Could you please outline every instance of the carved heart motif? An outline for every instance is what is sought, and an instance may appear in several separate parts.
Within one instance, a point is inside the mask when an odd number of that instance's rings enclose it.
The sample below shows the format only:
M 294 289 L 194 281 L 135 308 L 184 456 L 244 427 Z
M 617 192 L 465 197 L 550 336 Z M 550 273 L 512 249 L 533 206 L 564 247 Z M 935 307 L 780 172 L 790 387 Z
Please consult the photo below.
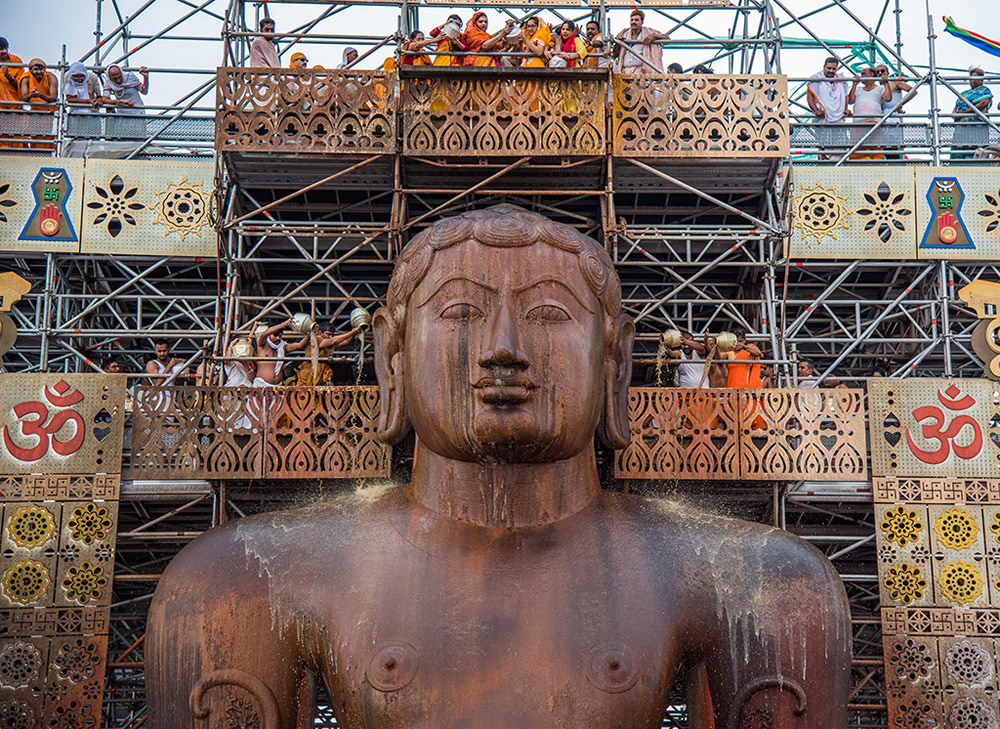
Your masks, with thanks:
M 885 440 L 892 446 L 895 447 L 898 443 L 902 435 L 898 432 L 885 432 L 884 435 Z
M 111 428 L 94 428 L 94 434 L 100 443 L 101 442 L 106 439 L 111 432 Z

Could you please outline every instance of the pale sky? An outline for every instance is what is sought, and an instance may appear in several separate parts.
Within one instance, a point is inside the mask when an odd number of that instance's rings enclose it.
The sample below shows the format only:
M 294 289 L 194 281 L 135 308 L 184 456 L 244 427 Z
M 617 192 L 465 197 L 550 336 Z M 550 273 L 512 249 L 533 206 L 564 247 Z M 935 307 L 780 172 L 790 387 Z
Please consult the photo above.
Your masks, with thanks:
M 78 60 L 93 48 L 98 6 L 102 14 L 101 30 L 107 35 L 120 24 L 117 10 L 126 17 L 137 12 L 146 0 L 31 0 L 27 2 L 2 1 L 5 7 L 0 33 L 10 41 L 11 51 L 26 61 L 35 56 L 58 63 L 65 44 L 67 60 Z M 146 65 L 151 69 L 148 105 L 170 105 L 210 78 L 209 72 L 222 62 L 221 19 L 197 12 L 170 31 L 185 39 L 151 41 L 128 60 L 130 66 Z M 965 70 L 971 63 L 983 66 L 989 74 L 1000 72 L 1000 60 L 944 33 L 941 16 L 949 12 L 957 24 L 994 39 L 1000 39 L 1000 13 L 994 0 L 928 0 L 937 38 L 936 51 L 939 66 Z M 343 10 L 317 24 L 313 32 L 383 38 L 398 28 L 397 9 L 357 5 Z M 901 0 L 902 56 L 912 65 L 928 65 L 926 0 Z M 130 49 L 134 49 L 206 0 L 156 0 L 131 26 Z M 812 32 L 825 40 L 860 41 L 866 33 L 838 7 L 824 10 L 804 20 Z M 330 8 L 330 3 L 290 3 L 273 1 L 267 4 L 280 32 L 309 21 Z M 790 76 L 807 76 L 819 70 L 826 53 L 823 49 L 784 49 L 781 69 Z M 736 13 L 726 10 L 703 10 L 690 24 L 714 37 L 726 35 Z M 310 65 L 338 66 L 345 44 L 327 45 L 304 43 L 295 48 L 308 54 Z M 884 0 L 847 0 L 844 5 L 870 26 L 877 24 Z M 687 66 L 707 59 L 708 51 L 666 48 L 663 62 L 677 61 Z M 443 21 L 450 8 L 443 6 L 420 9 L 420 26 L 426 31 Z M 895 46 L 895 0 L 891 1 L 878 35 L 888 44 Z M 780 0 L 791 11 L 801 16 L 818 7 L 831 4 L 826 0 Z M 646 25 L 669 32 L 673 27 L 671 20 L 647 9 Z M 784 39 L 808 39 L 810 33 L 795 24 L 782 29 Z M 104 64 L 116 61 L 124 53 L 120 42 L 101 52 Z M 611 28 L 615 32 L 627 24 L 627 8 L 611 13 Z M 206 9 L 222 16 L 229 0 L 209 0 Z M 384 48 L 359 66 L 371 69 L 390 53 Z M 910 105 L 910 113 L 927 110 L 927 92 Z M 686 19 L 694 10 L 680 8 L 667 10 L 674 19 Z M 697 38 L 692 30 L 683 27 L 671 33 L 674 38 Z M 954 103 L 949 94 L 943 90 L 940 106 L 947 112 Z M 499 12 L 490 10 L 491 28 L 497 28 L 503 19 Z M 248 22 L 254 23 L 255 4 L 245 2 Z M 726 61 L 713 62 L 717 72 L 729 72 Z M 372 41 L 349 43 L 363 52 Z M 457 10 L 465 21 L 472 13 L 468 7 Z M 554 13 L 543 9 L 540 16 L 554 22 Z M 791 18 L 775 4 L 782 22 Z M 285 51 L 281 59 L 286 63 L 293 51 Z M 583 13 L 562 11 L 570 17 L 580 17 Z M 203 97 L 210 107 L 212 95 Z

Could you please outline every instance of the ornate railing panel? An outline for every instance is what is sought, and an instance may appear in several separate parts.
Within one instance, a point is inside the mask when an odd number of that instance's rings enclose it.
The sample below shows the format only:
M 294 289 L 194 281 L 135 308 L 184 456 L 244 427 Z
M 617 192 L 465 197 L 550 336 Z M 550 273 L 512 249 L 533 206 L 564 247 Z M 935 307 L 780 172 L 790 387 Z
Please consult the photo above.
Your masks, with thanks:
M 619 478 L 652 479 L 761 480 L 851 480 L 867 478 L 863 390 L 776 389 L 766 390 L 632 388 L 628 399 L 632 443 L 617 455 L 616 474 Z
M 395 75 L 382 71 L 346 71 L 322 69 L 291 70 L 283 69 L 219 68 L 217 72 L 217 106 L 215 147 L 221 151 L 282 150 L 310 153 L 395 153 Z
M 783 75 L 700 75 L 692 76 L 615 74 L 613 78 L 613 154 L 648 158 L 667 157 L 783 157 L 789 155 L 789 128 L 787 82 Z
M 135 477 L 178 479 L 194 477 L 218 479 L 289 478 L 353 478 L 389 476 L 389 448 L 374 441 L 378 412 L 377 387 L 364 387 L 286 388 L 168 387 L 137 389 L 133 419 L 132 472 Z
M 429 70 L 407 71 L 402 88 L 404 119 L 403 147 L 406 154 L 459 156 L 532 155 L 585 156 L 603 154 L 605 150 L 605 122 L 604 73 L 597 71 L 532 72 L 526 69 L 513 72 L 496 69 Z
M 618 452 L 616 473 L 620 478 L 739 479 L 738 424 L 738 391 L 719 389 L 683 390 L 660 388 L 631 388 L 629 394 L 629 416 L 632 441 L 628 448 Z

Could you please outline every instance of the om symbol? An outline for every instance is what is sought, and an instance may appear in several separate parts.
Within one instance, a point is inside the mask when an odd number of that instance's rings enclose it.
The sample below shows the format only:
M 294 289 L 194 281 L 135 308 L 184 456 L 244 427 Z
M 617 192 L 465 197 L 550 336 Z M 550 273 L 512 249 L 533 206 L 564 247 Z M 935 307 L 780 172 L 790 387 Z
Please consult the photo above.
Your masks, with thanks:
M 46 455 L 51 447 L 56 454 L 66 456 L 76 453 L 82 446 L 85 436 L 85 425 L 82 417 L 74 410 L 60 410 L 49 419 L 49 410 L 45 403 L 38 401 L 25 401 L 14 406 L 13 410 L 19 421 L 21 438 L 36 438 L 34 446 L 24 448 L 17 445 L 11 437 L 6 424 L 2 430 L 3 441 L 10 454 L 16 459 L 23 462 L 32 462 L 37 461 Z M 66 394 L 70 387 L 65 381 L 61 380 L 51 389 L 47 388 L 42 392 L 46 401 L 57 408 L 65 408 L 81 402 L 85 397 L 78 390 Z M 74 428 L 72 436 L 64 441 L 57 436 L 67 422 L 73 422 Z M 28 415 L 35 418 L 26 419 Z
M 913 455 L 923 462 L 934 465 L 944 462 L 953 450 L 956 456 L 961 459 L 972 459 L 981 452 L 983 445 L 983 435 L 979 423 L 972 417 L 966 414 L 954 417 L 948 426 L 942 430 L 946 416 L 940 407 L 929 405 L 919 407 L 911 411 L 918 424 L 929 419 L 934 422 L 922 424 L 922 434 L 925 439 L 938 442 L 939 447 L 932 451 L 924 451 L 915 444 L 908 428 L 906 432 L 907 444 Z M 968 395 L 957 397 L 963 393 L 954 385 L 950 385 L 944 392 L 938 391 L 938 399 L 948 410 L 955 411 L 965 410 L 976 404 L 975 399 Z M 967 446 L 957 445 L 953 440 L 967 427 L 971 427 L 973 434 L 972 440 Z

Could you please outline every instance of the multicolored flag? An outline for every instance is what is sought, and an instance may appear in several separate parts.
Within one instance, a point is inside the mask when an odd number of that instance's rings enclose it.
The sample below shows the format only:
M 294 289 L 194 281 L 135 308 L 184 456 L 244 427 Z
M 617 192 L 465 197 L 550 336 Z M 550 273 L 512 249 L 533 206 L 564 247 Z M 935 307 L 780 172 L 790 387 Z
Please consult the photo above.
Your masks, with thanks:
M 949 15 L 943 18 L 945 25 L 945 32 L 946 32 L 992 55 L 1000 57 L 1000 42 L 988 38 L 972 31 L 957 26 Z

